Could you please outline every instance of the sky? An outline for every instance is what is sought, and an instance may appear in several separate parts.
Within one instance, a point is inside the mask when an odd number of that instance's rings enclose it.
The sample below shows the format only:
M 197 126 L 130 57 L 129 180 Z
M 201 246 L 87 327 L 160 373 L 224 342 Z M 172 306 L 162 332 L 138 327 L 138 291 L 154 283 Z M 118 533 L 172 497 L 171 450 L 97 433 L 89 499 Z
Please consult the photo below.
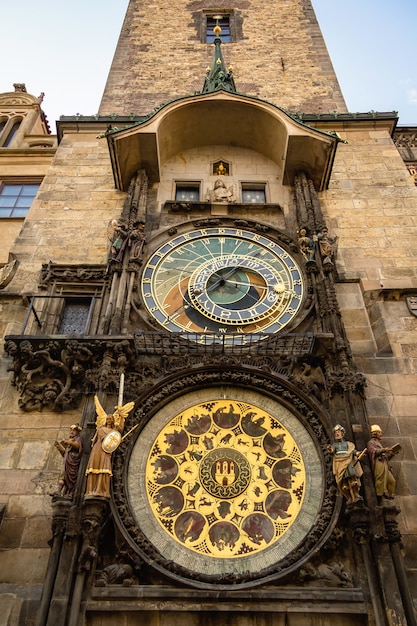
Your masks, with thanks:
M 55 122 L 62 115 L 93 115 L 97 112 L 129 0 L 20 0 L 16 6 L 11 2 L 2 5 L 2 34 L 0 40 L 0 92 L 14 91 L 13 83 L 25 83 L 28 92 L 36 96 L 44 92 L 43 108 L 49 121 L 53 133 L 56 129 Z M 313 6 L 319 21 L 349 112 L 398 111 L 400 125 L 417 124 L 417 65 L 415 61 L 415 45 L 417 17 L 417 0 L 313 0 Z

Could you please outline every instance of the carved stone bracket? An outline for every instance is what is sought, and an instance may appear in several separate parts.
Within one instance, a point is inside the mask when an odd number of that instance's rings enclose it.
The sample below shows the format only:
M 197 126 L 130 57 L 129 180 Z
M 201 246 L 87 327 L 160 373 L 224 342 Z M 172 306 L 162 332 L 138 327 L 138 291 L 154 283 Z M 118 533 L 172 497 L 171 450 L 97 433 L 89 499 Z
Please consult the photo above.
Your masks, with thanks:
M 52 539 L 48 542 L 51 546 L 56 539 L 62 540 L 67 530 L 70 508 L 72 504 L 70 499 L 66 498 L 54 498 L 52 502 L 52 508 L 53 512 L 52 519 Z
M 12 384 L 16 386 L 20 394 L 19 407 L 26 412 L 47 408 L 58 412 L 77 407 L 84 393 L 96 391 L 100 389 L 109 393 L 117 392 L 121 372 L 134 365 L 136 356 L 132 340 L 121 338 L 110 340 L 97 340 L 53 339 L 42 337 L 6 337 L 5 352 L 13 358 L 13 366 L 8 370 L 13 371 Z
M 382 510 L 386 536 L 385 538 L 388 543 L 393 544 L 395 543 L 398 544 L 402 547 L 401 533 L 398 527 L 398 523 L 397 519 L 396 519 L 400 512 L 400 508 L 393 504 L 384 503 Z
M 42 268 L 39 283 L 39 288 L 45 288 L 53 282 L 66 283 L 78 283 L 82 282 L 83 284 L 100 283 L 105 280 L 106 276 L 105 268 L 101 265 L 77 265 L 71 266 L 55 264 L 51 262 L 42 265 Z
M 105 515 L 108 511 L 108 503 L 107 499 L 101 498 L 91 498 L 83 500 L 81 516 L 81 526 L 83 538 L 83 543 L 78 563 L 79 571 L 91 571 L 92 566 L 96 559 L 98 554 L 98 542 Z
M 329 563 L 322 563 L 316 566 L 311 563 L 307 563 L 300 571 L 297 578 L 297 583 L 305 586 L 336 587 L 349 588 L 353 587 L 353 578 L 342 562 L 333 562 Z
M 366 385 L 366 378 L 361 372 L 344 371 L 340 370 L 338 371 L 333 371 L 328 373 L 327 378 L 332 395 L 349 391 L 357 392 L 360 396 L 364 396 Z
M 351 528 L 354 541 L 359 544 L 365 543 L 369 543 L 370 539 L 370 523 L 369 510 L 362 500 L 346 507 L 346 516 L 349 520 L 349 524 Z

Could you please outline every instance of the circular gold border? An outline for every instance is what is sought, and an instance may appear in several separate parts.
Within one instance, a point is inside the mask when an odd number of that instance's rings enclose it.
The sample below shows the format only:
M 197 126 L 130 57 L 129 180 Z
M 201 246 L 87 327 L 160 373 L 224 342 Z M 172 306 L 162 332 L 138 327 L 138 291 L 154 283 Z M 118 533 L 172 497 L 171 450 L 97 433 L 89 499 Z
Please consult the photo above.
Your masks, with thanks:
M 296 549 L 307 535 L 316 521 L 322 505 L 325 484 L 324 471 L 319 453 L 311 436 L 302 424 L 291 411 L 274 399 L 249 389 L 241 389 L 226 385 L 188 393 L 172 401 L 159 410 L 141 432 L 133 447 L 128 468 L 127 487 L 132 515 L 143 533 L 164 559 L 171 561 L 197 574 L 213 576 L 222 576 L 230 573 L 243 576 L 248 572 L 256 574 L 263 570 L 274 566 Z M 302 509 L 291 527 L 280 540 L 258 553 L 237 558 L 210 558 L 196 553 L 172 539 L 156 521 L 146 494 L 146 466 L 150 449 L 160 432 L 175 416 L 188 407 L 219 398 L 249 403 L 259 407 L 277 418 L 290 433 L 296 442 L 304 459 L 306 470 L 306 485 Z

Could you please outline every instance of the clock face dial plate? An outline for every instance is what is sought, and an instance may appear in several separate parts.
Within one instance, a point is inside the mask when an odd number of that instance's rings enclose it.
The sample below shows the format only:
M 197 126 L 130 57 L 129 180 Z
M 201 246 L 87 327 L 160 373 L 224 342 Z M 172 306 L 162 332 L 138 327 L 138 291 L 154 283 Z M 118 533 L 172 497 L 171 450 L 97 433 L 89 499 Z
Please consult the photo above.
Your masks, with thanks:
M 169 403 L 155 415 L 138 437 L 130 457 L 127 484 L 133 517 L 145 536 L 164 558 L 173 561 L 195 573 L 218 575 L 232 572 L 242 575 L 247 572 L 257 573 L 276 564 L 297 548 L 316 520 L 322 501 L 324 486 L 322 465 L 315 445 L 305 429 L 291 412 L 274 400 L 248 390 L 229 390 L 226 400 L 223 388 L 213 388 L 202 402 L 201 393 L 193 392 Z
M 159 434 L 150 450 L 146 474 L 146 486 L 148 501 L 159 524 L 174 540 L 194 551 L 207 557 L 223 558 L 238 557 L 256 553 L 279 540 L 296 520 L 302 505 L 305 489 L 305 467 L 301 453 L 291 434 L 280 421 L 249 403 L 217 400 L 192 406 L 174 417 Z
M 174 237 L 154 252 L 144 268 L 141 283 L 143 300 L 149 313 L 165 328 L 171 332 L 240 333 L 276 333 L 286 326 L 298 313 L 302 305 L 304 289 L 302 273 L 292 256 L 277 243 L 262 235 L 248 231 L 229 227 L 214 227 L 196 230 Z

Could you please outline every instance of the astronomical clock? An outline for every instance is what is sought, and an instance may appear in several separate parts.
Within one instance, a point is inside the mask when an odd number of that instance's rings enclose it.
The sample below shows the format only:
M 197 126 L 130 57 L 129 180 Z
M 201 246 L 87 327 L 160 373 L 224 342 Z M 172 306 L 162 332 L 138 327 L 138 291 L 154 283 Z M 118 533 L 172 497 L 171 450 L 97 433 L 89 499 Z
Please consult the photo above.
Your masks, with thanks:
M 274 334 L 287 327 L 299 312 L 303 304 L 304 286 L 302 272 L 292 255 L 279 244 L 263 234 L 233 227 L 209 227 L 192 230 L 172 237 L 152 254 L 143 271 L 141 282 L 143 301 L 149 313 L 161 327 L 171 332 L 208 333 L 263 333 Z
M 237 361 L 232 351 L 239 345 L 244 351 L 249 334 L 253 346 L 261 346 L 273 336 L 286 333 L 305 317 L 306 279 L 302 263 L 284 239 L 248 228 L 239 228 L 226 224 L 191 228 L 187 230 L 176 229 L 172 237 L 154 245 L 144 263 L 140 279 L 140 290 L 144 308 L 157 333 L 193 338 L 198 352 L 206 343 L 222 341 L 226 348 L 222 359 L 179 357 L 181 366 L 163 379 L 157 391 L 144 397 L 135 417 L 139 426 L 129 442 L 116 451 L 121 461 L 114 463 L 115 502 L 113 511 L 127 543 L 151 566 L 181 581 L 199 587 L 228 585 L 248 586 L 286 575 L 323 542 L 332 529 L 333 506 L 323 507 L 329 483 L 321 442 L 323 426 L 307 396 L 301 397 L 295 387 L 283 382 L 265 359 L 246 369 L 243 353 Z M 245 362 L 251 366 L 249 351 Z

